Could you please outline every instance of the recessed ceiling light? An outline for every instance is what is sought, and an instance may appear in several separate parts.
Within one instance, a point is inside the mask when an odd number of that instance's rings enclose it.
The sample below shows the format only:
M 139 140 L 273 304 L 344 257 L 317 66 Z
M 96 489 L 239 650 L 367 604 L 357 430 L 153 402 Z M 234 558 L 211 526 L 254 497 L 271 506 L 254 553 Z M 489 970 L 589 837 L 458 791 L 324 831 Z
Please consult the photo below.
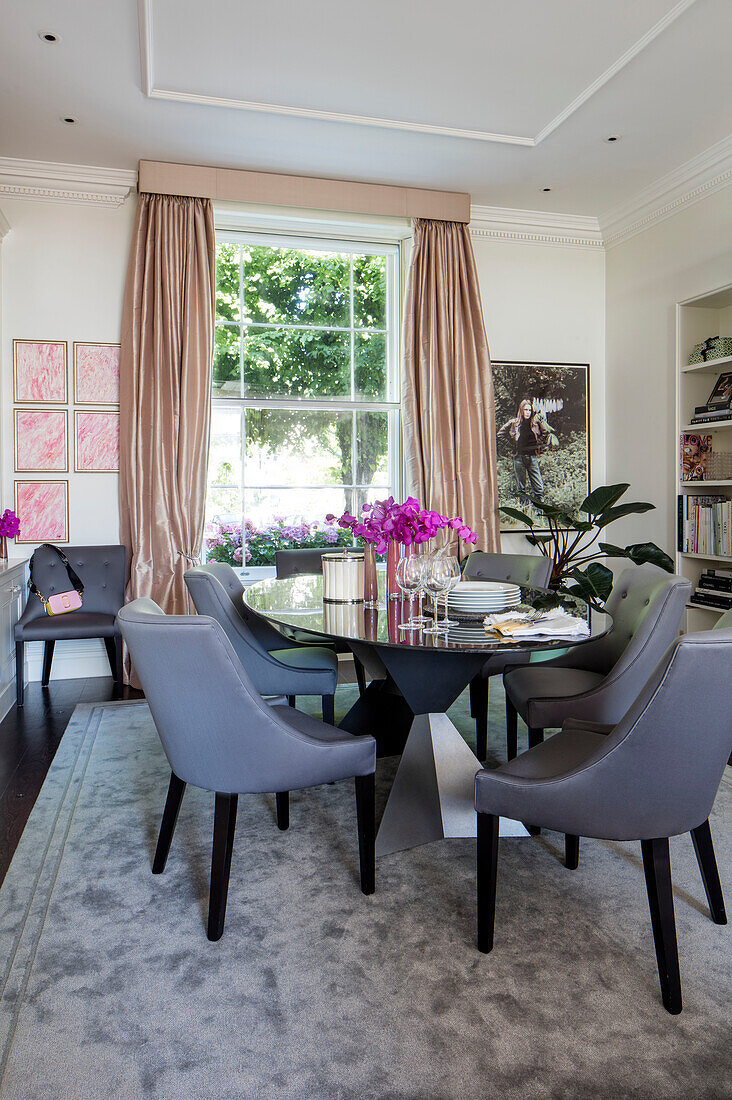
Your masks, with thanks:
M 609 143 L 614 143 L 619 141 L 620 139 L 619 135 L 609 135 L 605 140 Z
M 78 120 L 71 116 L 66 116 L 61 118 L 61 121 L 67 124 L 76 124 Z
M 551 187 L 545 187 L 541 189 L 544 192 L 549 192 L 552 190 Z
M 60 41 L 60 36 L 53 32 L 39 32 L 39 38 L 43 41 L 50 44 L 56 43 Z

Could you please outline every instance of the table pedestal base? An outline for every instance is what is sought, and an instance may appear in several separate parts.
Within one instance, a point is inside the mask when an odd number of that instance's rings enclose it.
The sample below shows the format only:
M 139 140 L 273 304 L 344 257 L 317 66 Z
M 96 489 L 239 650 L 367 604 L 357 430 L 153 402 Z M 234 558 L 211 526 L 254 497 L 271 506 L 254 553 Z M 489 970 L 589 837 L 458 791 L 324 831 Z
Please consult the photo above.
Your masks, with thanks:
M 474 805 L 474 779 L 481 765 L 447 715 L 441 712 L 415 715 L 376 838 L 376 855 L 380 856 L 448 837 L 476 837 L 476 815 Z M 504 836 L 527 836 L 529 831 L 519 822 L 501 818 L 500 833 Z

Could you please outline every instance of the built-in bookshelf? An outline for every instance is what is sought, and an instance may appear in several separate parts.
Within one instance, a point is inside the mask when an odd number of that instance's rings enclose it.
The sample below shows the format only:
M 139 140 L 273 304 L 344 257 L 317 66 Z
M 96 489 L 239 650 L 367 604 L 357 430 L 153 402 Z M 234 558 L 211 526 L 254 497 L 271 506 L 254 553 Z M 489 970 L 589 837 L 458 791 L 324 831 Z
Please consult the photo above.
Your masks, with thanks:
M 724 511 L 723 501 L 732 500 L 732 480 L 683 481 L 680 460 L 680 435 L 685 434 L 708 435 L 712 436 L 712 451 L 732 452 L 732 421 L 717 421 L 694 425 L 690 423 L 696 406 L 705 405 L 718 375 L 732 371 L 732 356 L 689 365 L 689 356 L 693 347 L 711 336 L 732 336 L 732 284 L 704 295 L 677 304 L 677 397 L 676 484 L 677 500 L 681 499 L 680 512 L 691 511 L 683 502 L 691 496 L 720 498 L 713 520 L 709 518 L 714 506 L 704 514 L 711 526 L 718 522 Z M 676 558 L 677 572 L 689 578 L 692 584 L 692 595 L 687 606 L 686 629 L 690 631 L 707 629 L 714 625 L 723 610 L 695 603 L 693 593 L 699 584 L 700 576 L 708 570 L 732 570 L 732 555 L 692 552 L 678 548 Z

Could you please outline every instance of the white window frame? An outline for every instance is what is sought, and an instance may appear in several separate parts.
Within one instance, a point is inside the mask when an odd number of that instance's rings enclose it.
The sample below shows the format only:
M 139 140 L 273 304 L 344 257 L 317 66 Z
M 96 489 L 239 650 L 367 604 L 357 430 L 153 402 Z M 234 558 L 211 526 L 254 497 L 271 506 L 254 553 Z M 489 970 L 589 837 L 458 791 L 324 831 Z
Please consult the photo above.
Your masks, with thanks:
M 247 397 L 244 393 L 239 397 L 212 395 L 212 409 L 241 411 L 241 443 L 246 439 L 244 418 L 246 409 L 273 409 L 339 412 L 386 412 L 389 418 L 387 463 L 392 494 L 399 499 L 403 482 L 403 460 L 401 406 L 401 347 L 402 279 L 404 269 L 403 240 L 391 236 L 383 240 L 376 237 L 343 237 L 324 232 L 302 234 L 277 230 L 216 227 L 216 243 L 338 252 L 353 255 L 385 255 L 387 263 L 387 341 L 386 400 L 354 398 L 354 342 L 351 338 L 351 395 L 314 399 L 292 397 L 264 398 Z M 360 331 L 383 331 L 354 326 L 352 294 L 350 323 L 349 327 L 276 324 L 255 324 L 254 328 L 292 328 L 306 330 L 338 331 L 355 335 Z M 271 485 L 250 487 L 276 490 L 330 488 L 309 483 L 305 485 Z M 241 487 L 242 501 L 246 490 L 246 449 L 242 444 L 241 465 Z M 240 358 L 242 354 L 245 322 L 242 316 L 238 322 Z M 352 435 L 352 478 L 356 469 L 356 431 Z M 366 489 L 370 487 L 345 483 L 344 489 Z M 244 384 L 243 364 L 240 359 L 242 391 Z M 240 272 L 240 303 L 243 297 Z M 208 487 L 235 488 L 229 485 Z

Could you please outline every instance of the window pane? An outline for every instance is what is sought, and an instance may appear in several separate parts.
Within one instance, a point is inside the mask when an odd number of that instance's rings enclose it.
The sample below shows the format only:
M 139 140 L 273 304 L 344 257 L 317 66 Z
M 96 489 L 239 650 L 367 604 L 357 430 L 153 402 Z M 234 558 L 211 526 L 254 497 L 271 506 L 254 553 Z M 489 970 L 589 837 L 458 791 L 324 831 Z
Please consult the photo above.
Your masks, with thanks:
M 247 486 L 289 485 L 310 486 L 340 485 L 351 481 L 352 451 L 352 416 L 350 412 L 338 413 L 273 409 L 246 409 L 246 440 L 245 477 Z
M 357 328 L 386 329 L 387 287 L 387 261 L 385 256 L 353 256 L 354 324 Z
M 350 396 L 350 335 L 346 333 L 284 329 L 264 329 L 253 327 L 245 330 L 243 361 L 244 360 L 245 395 L 260 397 L 288 397 L 315 398 L 335 396 Z
M 240 321 L 240 271 L 239 264 L 240 258 L 239 245 L 221 242 L 217 245 L 216 258 L 216 320 L 221 321 Z
M 387 396 L 386 382 L 387 378 L 387 339 L 385 334 L 356 332 L 354 336 L 354 375 L 356 396 L 383 401 Z
M 389 496 L 389 414 L 380 412 L 356 413 L 356 467 L 354 481 L 357 487 L 353 490 L 351 511 L 357 515 L 365 502 Z
M 215 329 L 212 386 L 213 395 L 220 397 L 228 395 L 239 397 L 241 388 L 240 346 L 239 348 L 240 332 L 238 325 L 217 325 Z
M 243 285 L 245 318 L 256 323 L 311 325 L 345 327 L 350 326 L 350 256 L 345 254 L 243 245 Z

